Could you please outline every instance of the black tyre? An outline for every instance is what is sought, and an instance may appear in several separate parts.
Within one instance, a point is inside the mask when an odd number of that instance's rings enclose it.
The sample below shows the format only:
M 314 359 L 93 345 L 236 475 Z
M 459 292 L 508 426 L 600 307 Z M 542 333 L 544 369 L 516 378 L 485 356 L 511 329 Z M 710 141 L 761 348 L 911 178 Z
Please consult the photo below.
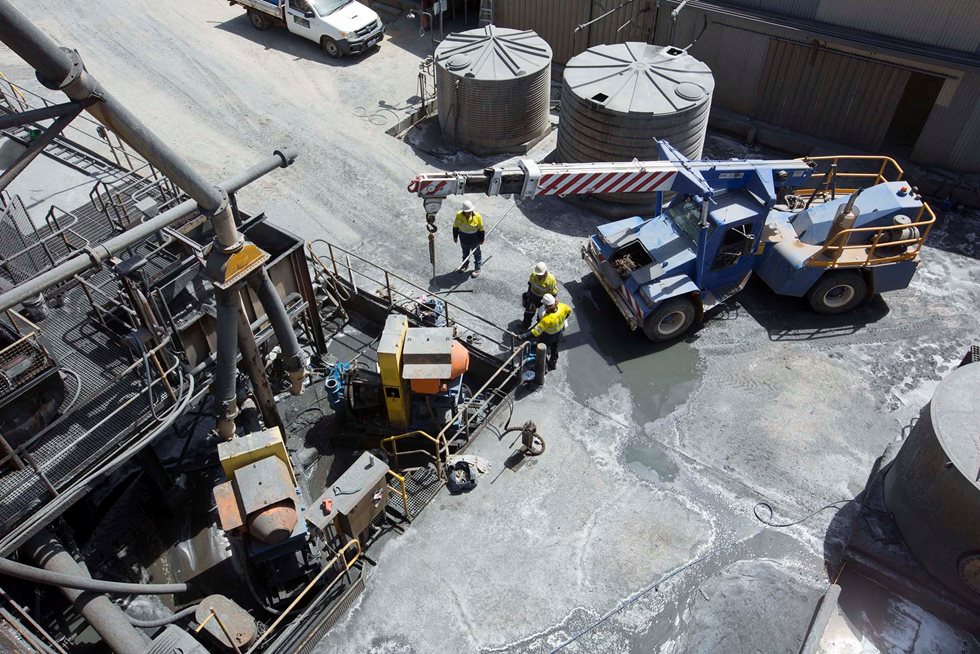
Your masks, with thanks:
M 268 29 L 271 25 L 271 21 L 261 12 L 254 10 L 249 10 L 247 13 L 252 26 L 256 29 L 261 31 Z
M 862 275 L 855 271 L 827 273 L 817 281 L 807 294 L 807 300 L 815 312 L 823 314 L 838 314 L 851 311 L 865 300 L 867 293 L 867 285 Z
M 323 37 L 321 44 L 322 50 L 329 56 L 333 58 L 340 58 L 343 54 L 337 42 L 327 37 Z
M 665 342 L 681 336 L 690 328 L 696 316 L 696 310 L 693 301 L 688 297 L 679 297 L 670 299 L 664 302 L 652 313 L 646 319 L 643 326 L 643 330 L 648 339 L 654 342 Z

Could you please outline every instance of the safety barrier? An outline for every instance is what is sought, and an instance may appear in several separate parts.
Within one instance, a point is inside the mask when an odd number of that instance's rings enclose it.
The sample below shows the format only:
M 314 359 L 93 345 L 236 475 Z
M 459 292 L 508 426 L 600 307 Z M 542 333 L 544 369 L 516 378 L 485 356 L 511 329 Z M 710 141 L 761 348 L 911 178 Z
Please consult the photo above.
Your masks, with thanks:
M 914 222 L 907 224 L 898 224 L 882 227 L 868 227 L 844 229 L 835 235 L 807 260 L 806 265 L 813 267 L 836 268 L 872 266 L 915 259 L 937 218 L 928 203 L 923 202 Z M 895 240 L 882 240 L 886 234 L 898 233 L 913 228 L 918 229 L 919 237 Z M 874 234 L 872 242 L 863 244 L 848 244 L 855 234 Z M 902 252 L 894 253 L 893 248 L 902 248 Z M 876 254 L 881 250 L 887 249 L 884 254 Z
M 837 194 L 848 195 L 860 189 L 885 182 L 900 181 L 904 178 L 904 171 L 898 163 L 890 157 L 878 155 L 833 155 L 829 156 L 806 157 L 802 160 L 814 164 L 815 168 L 810 180 L 817 180 L 817 185 L 813 188 L 801 188 L 794 190 L 793 194 L 801 198 L 807 198 L 807 208 L 818 195 L 830 193 L 830 199 L 835 199 Z M 841 170 L 842 165 L 848 167 L 866 167 L 871 164 L 870 171 Z M 847 181 L 844 183 L 856 182 L 855 186 L 837 187 L 838 179 Z M 823 164 L 827 164 L 826 168 L 821 171 Z
M 257 651 L 259 647 L 291 613 L 299 603 L 320 581 L 327 572 L 339 563 L 342 568 L 321 594 L 334 586 L 346 575 L 359 559 L 362 553 L 360 542 L 356 539 L 352 539 L 339 549 L 334 557 L 322 567 L 320 572 L 316 575 L 277 617 L 247 651 L 250 654 Z M 351 560 L 347 560 L 347 551 L 352 548 L 356 550 Z M 199 632 L 208 620 L 204 620 L 194 631 Z M 242 654 L 238 647 L 234 647 L 236 654 Z

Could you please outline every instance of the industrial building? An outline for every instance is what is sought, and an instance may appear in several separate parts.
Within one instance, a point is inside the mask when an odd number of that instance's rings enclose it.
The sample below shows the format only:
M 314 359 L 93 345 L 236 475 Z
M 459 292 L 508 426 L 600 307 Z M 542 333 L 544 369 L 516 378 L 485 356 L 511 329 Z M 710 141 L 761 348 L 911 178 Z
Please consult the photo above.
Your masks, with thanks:
M 980 653 L 980 450 L 975 414 L 980 377 L 980 214 L 951 205 L 976 189 L 967 173 L 930 171 L 924 133 L 966 128 L 936 111 L 957 108 L 971 81 L 965 65 L 943 78 L 935 61 L 975 39 L 951 2 L 919 19 L 943 46 L 922 46 L 921 61 L 894 48 L 908 33 L 883 2 L 863 9 L 875 32 L 845 26 L 840 3 L 650 0 L 161 0 L 149 3 L 0 0 L 0 654 L 417 654 L 440 651 L 485 654 Z M 811 41 L 821 30 L 849 32 L 849 42 Z M 934 155 L 974 157 L 954 150 L 971 132 Z

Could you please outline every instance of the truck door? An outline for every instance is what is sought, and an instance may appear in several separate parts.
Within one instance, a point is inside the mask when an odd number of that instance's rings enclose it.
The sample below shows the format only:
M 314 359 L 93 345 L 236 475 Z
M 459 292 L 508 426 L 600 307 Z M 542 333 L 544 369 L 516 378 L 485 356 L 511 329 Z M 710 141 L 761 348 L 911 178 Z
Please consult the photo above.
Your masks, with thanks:
M 746 274 L 751 269 L 758 228 L 752 220 L 730 224 L 714 230 L 709 239 L 706 250 L 707 259 L 704 263 L 703 285 L 705 290 L 713 290 L 738 284 Z
M 319 39 L 316 28 L 316 17 L 308 0 L 286 0 L 285 14 L 285 18 L 287 25 L 289 31 L 314 41 L 318 43 Z

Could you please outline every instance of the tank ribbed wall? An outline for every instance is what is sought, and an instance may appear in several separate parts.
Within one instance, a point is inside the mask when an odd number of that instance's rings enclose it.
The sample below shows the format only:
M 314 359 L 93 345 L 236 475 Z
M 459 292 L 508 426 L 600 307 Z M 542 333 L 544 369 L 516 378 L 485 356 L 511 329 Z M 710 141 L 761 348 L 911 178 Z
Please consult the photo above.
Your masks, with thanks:
M 596 46 L 570 60 L 564 70 L 557 152 L 559 161 L 569 163 L 642 160 L 656 160 L 658 156 L 655 139 L 665 139 L 689 159 L 699 159 L 704 146 L 714 82 L 710 68 L 679 49 L 647 45 L 642 43 L 625 44 Z M 649 203 L 655 194 L 613 194 L 601 196 L 606 200 L 625 203 Z
M 489 27 L 449 35 L 436 50 L 437 103 L 439 124 L 448 143 L 481 155 L 524 151 L 526 145 L 546 133 L 549 127 L 551 49 L 535 32 Z

